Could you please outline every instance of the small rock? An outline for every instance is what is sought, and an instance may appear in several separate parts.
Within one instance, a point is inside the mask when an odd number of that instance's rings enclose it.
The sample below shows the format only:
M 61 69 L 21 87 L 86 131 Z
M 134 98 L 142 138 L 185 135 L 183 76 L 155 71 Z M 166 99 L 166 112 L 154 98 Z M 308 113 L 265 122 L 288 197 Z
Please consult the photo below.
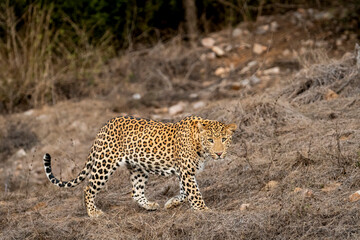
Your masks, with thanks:
M 250 83 L 251 85 L 255 85 L 261 82 L 261 78 L 260 80 L 257 76 L 254 75 L 250 77 Z
M 316 13 L 314 16 L 314 19 L 317 20 L 329 20 L 333 18 L 334 17 L 332 13 L 323 11 L 323 12 Z
M 27 111 L 26 111 L 23 113 L 25 116 L 29 116 L 33 115 L 34 111 L 35 110 L 31 109 Z
M 313 47 L 315 43 L 314 40 L 310 39 L 306 40 L 301 40 L 301 45 L 304 46 L 309 47 Z
M 77 121 L 73 122 L 70 126 L 74 129 L 79 129 L 83 132 L 85 132 L 89 129 L 88 128 L 85 122 L 80 121 Z
M 351 202 L 355 202 L 360 200 L 360 190 L 357 191 L 349 196 L 349 201 Z
M 169 110 L 169 114 L 171 115 L 175 115 L 183 112 L 185 108 L 186 104 L 184 102 L 181 102 L 177 103 L 177 104 L 170 107 Z
M 168 112 L 170 110 L 166 107 L 161 107 L 163 108 L 155 108 L 154 111 L 155 114 L 163 114 Z
M 243 33 L 242 29 L 239 28 L 235 28 L 232 33 L 233 38 L 234 37 L 238 37 L 242 35 Z
M 205 56 L 209 59 L 215 59 L 216 57 L 216 56 L 215 52 L 211 52 L 209 53 Z
M 279 184 L 279 182 L 272 180 L 268 182 L 263 189 L 263 190 L 268 191 L 274 190 Z
M 134 100 L 138 100 L 141 99 L 141 95 L 138 93 L 136 93 L 132 95 L 132 97 Z
M 339 38 L 339 39 L 336 40 L 336 46 L 338 46 L 338 47 L 343 45 L 343 40 Z
M 189 95 L 189 99 L 190 98 L 194 99 L 199 97 L 200 96 L 196 93 L 192 93 Z
M 338 94 L 333 91 L 334 90 L 328 89 L 324 96 L 325 100 L 329 101 L 330 100 L 337 99 L 339 97 Z
M 248 72 L 254 67 L 258 65 L 258 62 L 254 60 L 255 61 L 250 61 L 244 68 L 243 67 L 239 73 L 242 74 L 244 74 Z
M 279 27 L 279 24 L 275 21 L 274 21 L 270 23 L 270 30 L 271 32 L 275 32 L 278 31 Z
M 270 28 L 271 27 L 267 24 L 265 25 L 260 26 L 256 29 L 255 33 L 259 35 L 262 35 L 268 32 Z
M 309 189 L 303 189 L 299 187 L 296 187 L 293 192 L 297 194 L 301 194 L 303 196 L 301 197 L 308 198 L 313 197 L 313 191 Z
M 46 120 L 50 119 L 49 118 L 49 116 L 45 114 L 41 114 L 41 115 L 36 118 L 36 119 L 41 121 Z
M 210 48 L 214 46 L 215 42 L 216 41 L 212 38 L 208 37 L 209 38 L 204 38 L 201 40 L 201 44 L 205 47 Z
M 197 101 L 199 102 L 192 103 L 194 104 L 192 105 L 194 109 L 197 109 L 202 108 L 206 105 L 205 102 L 201 101 Z
M 291 52 L 289 49 L 285 49 L 282 53 L 283 56 L 290 56 Z
M 250 84 L 250 80 L 249 79 L 245 79 L 240 82 L 243 87 L 245 87 L 249 85 Z
M 275 75 L 280 73 L 280 68 L 278 67 L 272 67 L 274 68 L 270 68 L 263 71 L 263 74 L 266 75 Z
M 328 42 L 324 41 L 316 41 L 315 43 L 315 47 L 319 48 L 323 48 L 328 46 Z
M 223 51 L 220 47 L 216 46 L 214 46 L 211 48 L 214 53 L 218 56 L 220 57 L 224 55 L 225 54 L 224 49 Z
M 227 45 L 225 48 L 225 52 L 230 52 L 233 48 L 233 46 L 231 45 Z
M 240 209 L 240 211 L 244 211 L 248 209 L 250 206 L 250 204 L 243 203 L 245 204 L 241 204 Z
M 204 53 L 200 55 L 200 60 L 202 61 L 206 61 L 207 59 L 207 54 Z
M 251 61 L 246 65 L 251 68 L 258 65 L 258 62 L 255 60 Z
M 15 156 L 19 158 L 24 157 L 27 155 L 24 149 L 19 149 L 15 154 Z
M 202 87 L 204 87 L 206 88 L 214 84 L 214 81 L 204 81 L 201 83 Z
M 303 196 L 306 197 L 310 198 L 313 197 L 313 191 L 309 189 L 305 189 L 303 192 Z
M 267 49 L 267 47 L 257 43 L 255 43 L 253 47 L 253 52 L 256 54 L 260 55 L 266 51 Z
M 23 168 L 23 166 L 20 162 L 18 165 L 17 163 L 16 170 L 22 170 Z
M 151 117 L 151 119 L 157 120 L 161 120 L 163 118 L 162 115 L 156 114 L 152 114 Z
M 214 74 L 217 76 L 223 77 L 227 76 L 230 71 L 230 68 L 226 67 L 220 67 L 216 69 Z
M 329 192 L 337 190 L 341 185 L 341 183 L 335 182 L 333 183 L 331 183 L 325 186 L 320 190 L 324 192 Z

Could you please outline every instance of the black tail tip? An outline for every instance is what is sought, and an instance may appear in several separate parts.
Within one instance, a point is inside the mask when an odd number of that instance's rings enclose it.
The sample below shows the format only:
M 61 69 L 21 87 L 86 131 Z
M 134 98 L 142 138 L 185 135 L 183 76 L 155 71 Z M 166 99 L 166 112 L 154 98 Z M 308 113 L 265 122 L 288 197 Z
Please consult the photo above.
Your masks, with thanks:
M 45 154 L 43 158 L 44 161 L 50 161 L 51 159 L 51 158 L 50 154 L 46 153 Z

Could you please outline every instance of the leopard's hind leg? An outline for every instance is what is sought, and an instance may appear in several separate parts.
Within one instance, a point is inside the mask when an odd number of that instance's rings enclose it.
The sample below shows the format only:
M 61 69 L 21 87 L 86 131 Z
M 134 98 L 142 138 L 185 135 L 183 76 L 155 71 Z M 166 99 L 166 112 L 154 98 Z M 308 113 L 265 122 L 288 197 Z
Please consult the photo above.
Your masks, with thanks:
M 91 217 L 97 217 L 103 214 L 101 210 L 96 207 L 95 203 L 95 199 L 96 195 L 105 185 L 109 178 L 120 164 L 115 163 L 110 160 L 103 158 L 105 159 L 95 161 L 95 163 L 93 166 L 88 186 L 84 189 L 84 199 L 88 215 Z
M 132 196 L 133 198 L 139 205 L 147 210 L 155 210 L 159 208 L 159 204 L 155 202 L 150 202 L 145 196 L 145 187 L 148 181 L 148 173 L 140 168 L 131 168 L 133 169 L 129 169 L 131 174 L 131 181 L 133 186 L 132 191 Z
M 182 184 L 180 179 L 179 178 L 180 191 L 179 195 L 175 196 L 168 200 L 165 204 L 165 208 L 167 209 L 174 208 L 178 206 L 184 202 L 187 198 L 185 192 L 185 190 Z

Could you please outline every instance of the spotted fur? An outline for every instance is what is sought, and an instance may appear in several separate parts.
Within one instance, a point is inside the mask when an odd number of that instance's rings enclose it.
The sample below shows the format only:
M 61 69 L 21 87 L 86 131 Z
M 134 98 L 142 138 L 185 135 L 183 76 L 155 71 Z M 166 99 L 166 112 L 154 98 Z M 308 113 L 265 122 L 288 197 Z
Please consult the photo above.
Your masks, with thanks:
M 155 174 L 167 176 L 176 174 L 179 178 L 180 193 L 166 202 L 165 208 L 174 208 L 188 199 L 193 209 L 200 210 L 208 209 L 204 202 L 196 182 L 195 173 L 202 169 L 206 156 L 210 156 L 214 159 L 222 159 L 227 155 L 227 150 L 231 143 L 231 137 L 236 128 L 235 124 L 227 125 L 217 121 L 208 120 L 197 117 L 188 117 L 176 123 L 163 123 L 150 120 L 131 117 L 118 117 L 110 120 L 101 128 L 91 148 L 90 153 L 83 169 L 76 178 L 70 181 L 61 181 L 54 176 L 51 169 L 51 158 L 49 154 L 45 154 L 43 159 L 45 171 L 48 178 L 54 185 L 67 188 L 76 186 L 89 176 L 89 184 L 85 187 L 84 199 L 88 215 L 93 218 L 103 213 L 95 206 L 94 201 L 96 195 L 106 183 L 118 166 L 125 165 L 130 172 L 130 177 L 132 185 L 132 197 L 142 207 L 148 210 L 155 210 L 160 206 L 156 203 L 148 201 L 144 193 L 149 174 Z

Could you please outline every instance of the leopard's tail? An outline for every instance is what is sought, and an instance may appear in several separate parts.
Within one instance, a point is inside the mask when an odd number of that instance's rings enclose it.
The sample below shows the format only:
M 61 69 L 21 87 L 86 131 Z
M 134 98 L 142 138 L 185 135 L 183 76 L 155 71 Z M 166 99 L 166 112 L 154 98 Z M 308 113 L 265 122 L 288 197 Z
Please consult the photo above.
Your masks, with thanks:
M 50 181 L 50 182 L 59 187 L 63 187 L 68 188 L 77 186 L 79 184 L 83 181 L 84 181 L 86 177 L 89 173 L 92 168 L 93 164 L 93 161 L 91 156 L 89 155 L 88 159 L 83 170 L 79 173 L 77 177 L 69 181 L 62 181 L 56 178 L 53 174 L 51 168 L 51 158 L 50 154 L 46 153 L 43 158 L 44 164 L 45 174 L 46 172 L 47 177 Z

